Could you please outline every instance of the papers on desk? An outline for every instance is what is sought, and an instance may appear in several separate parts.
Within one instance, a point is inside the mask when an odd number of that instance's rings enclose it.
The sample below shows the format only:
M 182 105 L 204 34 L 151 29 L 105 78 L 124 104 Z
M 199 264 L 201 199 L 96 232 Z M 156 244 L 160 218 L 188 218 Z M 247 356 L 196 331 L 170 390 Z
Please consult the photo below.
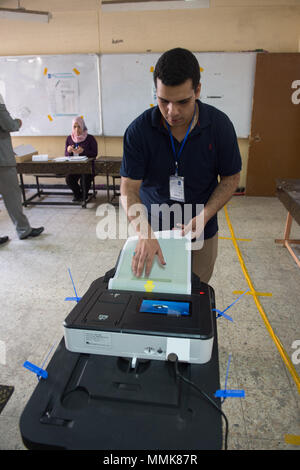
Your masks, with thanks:
M 38 153 L 37 151 L 32 145 L 28 144 L 26 145 L 22 144 L 14 148 L 15 158 L 17 163 L 21 163 L 26 162 L 31 160 L 32 156 Z
M 72 162 L 80 162 L 88 160 L 88 157 L 86 156 L 74 156 L 70 157 L 66 156 L 61 156 L 63 157 L 56 157 L 54 160 L 54 161 L 59 162 L 67 162 L 65 161 Z
M 22 145 L 19 145 L 13 149 L 15 154 L 17 157 L 21 157 L 27 155 L 37 152 L 35 148 L 31 145 L 29 144 L 23 145 L 25 144 L 20 144 Z
M 88 157 L 86 156 L 71 156 L 73 157 L 69 157 L 69 161 L 84 161 L 88 160 Z
M 36 155 L 32 156 L 32 161 L 35 162 L 48 161 L 48 155 L 44 154 L 38 154 L 40 155 Z
M 116 271 L 115 276 L 109 280 L 108 289 L 166 293 L 183 294 L 191 294 L 191 250 L 189 245 L 191 241 L 189 236 L 183 237 L 179 235 L 178 231 L 169 231 L 155 232 L 156 239 L 157 238 L 163 253 L 166 264 L 165 266 L 160 265 L 156 255 L 149 278 L 143 276 L 139 278 L 133 275 L 131 267 L 132 258 L 138 240 L 137 236 L 131 237 L 126 241 L 120 255 Z
M 54 161 L 59 162 L 64 162 L 69 160 L 69 157 L 57 157 L 53 159 Z

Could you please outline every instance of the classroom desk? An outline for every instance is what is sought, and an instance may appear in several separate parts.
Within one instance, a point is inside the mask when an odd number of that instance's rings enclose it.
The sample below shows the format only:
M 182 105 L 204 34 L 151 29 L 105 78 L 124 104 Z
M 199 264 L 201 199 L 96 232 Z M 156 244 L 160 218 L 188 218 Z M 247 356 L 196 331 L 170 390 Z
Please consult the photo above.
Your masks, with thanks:
M 122 159 L 122 157 L 112 157 L 108 156 L 106 157 L 100 157 L 95 160 L 95 174 L 102 174 L 106 176 L 107 200 L 108 202 L 112 202 L 113 199 L 119 194 L 116 192 L 115 181 L 116 178 L 120 178 L 120 170 Z M 109 179 L 111 176 L 113 179 L 113 195 L 110 199 L 109 186 Z
M 300 267 L 300 261 L 292 249 L 291 244 L 300 244 L 300 240 L 294 240 L 290 239 L 290 234 L 292 222 L 294 219 L 300 226 L 300 179 L 277 179 L 276 182 L 276 194 L 279 199 L 288 211 L 285 227 L 283 239 L 276 239 L 275 242 L 284 245 L 288 250 L 291 255 L 298 266 Z
M 82 162 L 56 162 L 53 160 L 49 160 L 45 162 L 36 162 L 30 161 L 19 163 L 17 163 L 17 172 L 20 177 L 20 183 L 23 199 L 23 206 L 32 205 L 81 205 L 84 209 L 87 203 L 96 195 L 95 189 L 93 189 L 93 193 L 86 199 L 86 192 L 85 185 L 83 185 L 83 202 L 64 201 L 33 201 L 36 197 L 40 198 L 45 195 L 65 195 L 63 194 L 71 195 L 71 192 L 66 193 L 54 191 L 45 191 L 39 187 L 38 178 L 44 175 L 51 176 L 72 174 L 90 174 L 94 175 L 94 160 L 89 159 L 89 160 Z M 26 198 L 23 174 L 37 175 L 37 192 L 29 198 Z
M 62 195 L 62 192 L 46 191 L 41 189 L 37 180 L 37 192 L 29 198 L 26 198 L 23 174 L 38 175 L 64 175 L 73 173 L 84 174 L 102 175 L 106 177 L 107 202 L 111 202 L 117 195 L 115 184 L 115 179 L 120 177 L 119 175 L 122 159 L 122 157 L 106 157 L 99 157 L 94 160 L 89 160 L 85 162 L 56 162 L 53 160 L 49 160 L 46 162 L 32 162 L 32 161 L 17 163 L 17 171 L 20 176 L 20 183 L 23 199 L 23 205 L 35 204 L 36 205 L 81 205 L 86 208 L 86 204 L 96 194 L 94 189 L 92 196 L 87 201 L 79 202 L 73 202 L 69 201 L 63 202 L 33 201 L 33 199 L 49 194 L 53 194 Z M 113 196 L 110 198 L 110 192 L 109 178 L 113 177 Z

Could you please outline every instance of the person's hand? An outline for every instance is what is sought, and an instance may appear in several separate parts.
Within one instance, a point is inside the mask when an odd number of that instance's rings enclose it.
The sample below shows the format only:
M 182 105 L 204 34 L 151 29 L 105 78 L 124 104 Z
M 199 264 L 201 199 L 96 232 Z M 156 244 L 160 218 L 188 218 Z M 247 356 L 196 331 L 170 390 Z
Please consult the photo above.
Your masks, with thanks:
M 69 153 L 73 153 L 74 147 L 70 145 L 67 147 L 68 154 Z
M 148 239 L 140 238 L 136 246 L 135 251 L 133 255 L 132 262 L 132 270 L 135 276 L 140 277 L 143 273 L 145 267 L 145 276 L 149 277 L 155 256 L 158 255 L 158 260 L 161 265 L 166 265 L 161 248 L 156 238 L 154 239 Z
M 22 120 L 19 118 L 16 119 L 19 121 L 19 128 L 23 127 L 22 126 Z
M 191 219 L 189 223 L 185 225 L 183 224 L 176 224 L 177 228 L 181 229 L 181 236 L 185 236 L 190 233 L 191 239 L 199 239 L 204 229 L 205 224 L 204 221 L 204 214 L 203 212 L 197 216 Z
M 76 148 L 73 147 L 73 153 L 77 155 L 78 155 L 83 152 L 83 148 L 79 146 Z

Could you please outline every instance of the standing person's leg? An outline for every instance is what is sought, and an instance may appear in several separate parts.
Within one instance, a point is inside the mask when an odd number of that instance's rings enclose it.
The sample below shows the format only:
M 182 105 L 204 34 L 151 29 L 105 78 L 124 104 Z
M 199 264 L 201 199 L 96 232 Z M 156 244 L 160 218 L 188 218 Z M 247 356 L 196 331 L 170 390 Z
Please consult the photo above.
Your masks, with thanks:
M 16 168 L 14 167 L 0 167 L 0 192 L 2 195 L 4 203 L 10 217 L 16 228 L 19 239 L 25 239 L 29 237 L 35 237 L 43 233 L 44 227 L 32 228 L 25 214 L 24 215 L 21 197 L 21 191 L 19 185 Z
M 16 228 L 17 233 L 19 237 L 26 236 L 31 232 L 31 227 L 29 222 L 25 214 L 24 215 L 21 199 L 21 193 L 17 176 L 16 167 L 1 167 L 0 172 L 0 192 L 2 195 L 5 206 L 10 217 Z
M 192 250 L 192 271 L 199 277 L 202 282 L 208 283 L 212 275 L 215 263 L 217 257 L 218 247 L 218 231 L 214 236 L 208 239 L 204 240 L 203 247 L 199 250 Z

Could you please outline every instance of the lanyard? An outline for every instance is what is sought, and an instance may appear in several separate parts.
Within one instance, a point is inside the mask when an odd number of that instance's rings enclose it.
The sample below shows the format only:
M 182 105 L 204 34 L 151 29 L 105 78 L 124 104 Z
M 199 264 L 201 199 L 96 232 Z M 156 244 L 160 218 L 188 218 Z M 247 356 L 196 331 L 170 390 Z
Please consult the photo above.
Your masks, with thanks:
M 176 153 L 175 147 L 174 140 L 170 127 L 167 121 L 166 122 L 171 142 L 173 153 L 175 158 L 176 172 L 176 177 L 178 174 L 178 162 L 184 146 L 188 137 L 192 123 L 193 123 L 196 111 L 196 104 L 195 106 L 194 113 L 183 141 L 177 154 Z

